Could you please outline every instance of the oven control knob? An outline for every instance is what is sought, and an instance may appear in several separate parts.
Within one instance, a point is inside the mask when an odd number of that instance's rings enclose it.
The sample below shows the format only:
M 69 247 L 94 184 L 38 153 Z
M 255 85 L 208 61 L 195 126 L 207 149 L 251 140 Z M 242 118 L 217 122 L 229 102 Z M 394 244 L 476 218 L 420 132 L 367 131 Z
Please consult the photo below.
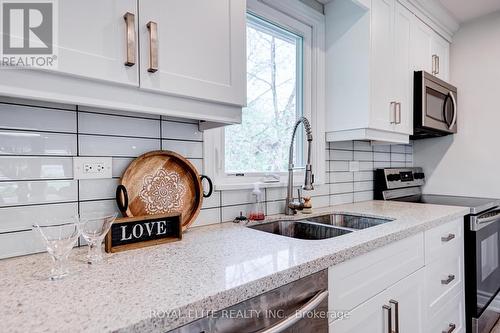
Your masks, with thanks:
M 425 178 L 425 174 L 423 173 L 415 173 L 414 176 L 415 179 L 423 179 Z
M 401 178 L 399 174 L 388 174 L 387 176 L 387 180 L 390 181 L 399 181 Z

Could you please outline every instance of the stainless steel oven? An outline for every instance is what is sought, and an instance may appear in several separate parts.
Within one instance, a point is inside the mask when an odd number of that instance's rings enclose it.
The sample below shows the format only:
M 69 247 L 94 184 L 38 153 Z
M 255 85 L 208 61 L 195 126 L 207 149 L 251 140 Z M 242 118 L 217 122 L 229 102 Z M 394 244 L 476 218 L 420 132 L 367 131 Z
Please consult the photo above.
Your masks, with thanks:
M 414 133 L 412 137 L 414 139 L 442 136 L 457 133 L 457 105 L 457 88 L 425 71 L 418 71 L 414 73 Z
M 469 329 L 468 332 L 477 333 L 489 332 L 500 316 L 500 207 L 497 207 L 477 215 L 470 215 L 465 230 L 465 258 L 466 264 L 465 277 L 467 324 Z

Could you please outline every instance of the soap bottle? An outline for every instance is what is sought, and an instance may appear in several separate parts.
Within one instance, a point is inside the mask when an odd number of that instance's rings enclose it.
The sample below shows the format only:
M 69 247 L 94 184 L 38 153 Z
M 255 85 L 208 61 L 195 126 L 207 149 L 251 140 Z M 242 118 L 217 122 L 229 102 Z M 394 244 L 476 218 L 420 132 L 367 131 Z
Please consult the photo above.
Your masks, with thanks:
M 249 220 L 254 220 L 258 221 L 263 220 L 265 219 L 264 206 L 263 198 L 262 197 L 262 193 L 259 187 L 259 183 L 254 183 L 254 188 L 252 192 L 253 201 L 251 210 L 249 216 L 248 215 Z

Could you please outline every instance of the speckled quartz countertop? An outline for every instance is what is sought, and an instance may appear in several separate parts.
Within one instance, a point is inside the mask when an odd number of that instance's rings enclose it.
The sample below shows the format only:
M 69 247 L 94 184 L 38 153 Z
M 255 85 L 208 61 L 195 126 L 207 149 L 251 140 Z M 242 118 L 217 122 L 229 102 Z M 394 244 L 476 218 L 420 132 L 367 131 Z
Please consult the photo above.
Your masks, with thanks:
M 71 256 L 71 266 L 76 273 L 64 280 L 55 282 L 38 280 L 33 276 L 34 272 L 48 269 L 50 263 L 47 254 L 34 255 L 0 261 L 0 328 L 6 332 L 164 332 L 187 323 L 207 311 L 215 311 L 232 305 L 374 249 L 463 216 L 468 212 L 466 208 L 393 202 L 370 201 L 361 203 L 334 206 L 315 210 L 315 215 L 339 212 L 391 218 L 395 221 L 330 239 L 322 240 L 300 240 L 275 235 L 247 228 L 241 225 L 230 223 L 191 229 L 180 242 L 115 254 L 110 256 L 106 265 L 88 266 L 79 261 L 84 255 L 86 249 L 75 249 Z

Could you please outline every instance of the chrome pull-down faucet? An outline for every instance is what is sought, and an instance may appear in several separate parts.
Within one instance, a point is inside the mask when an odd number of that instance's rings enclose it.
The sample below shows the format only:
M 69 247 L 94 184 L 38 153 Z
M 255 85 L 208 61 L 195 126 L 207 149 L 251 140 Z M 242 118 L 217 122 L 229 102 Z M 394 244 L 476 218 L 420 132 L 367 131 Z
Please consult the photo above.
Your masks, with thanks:
M 289 152 L 288 182 L 285 212 L 286 215 L 294 215 L 298 210 L 302 210 L 304 205 L 300 197 L 300 190 L 298 200 L 296 201 L 293 196 L 293 170 L 294 166 L 293 162 L 294 154 L 294 141 L 298 127 L 302 123 L 303 123 L 307 138 L 308 145 L 307 156 L 307 163 L 305 169 L 305 179 L 303 187 L 302 185 L 303 190 L 310 191 L 314 189 L 313 184 L 314 180 L 314 176 L 312 172 L 311 157 L 312 140 L 313 141 L 311 126 L 306 117 L 301 117 L 296 121 L 293 131 Z

